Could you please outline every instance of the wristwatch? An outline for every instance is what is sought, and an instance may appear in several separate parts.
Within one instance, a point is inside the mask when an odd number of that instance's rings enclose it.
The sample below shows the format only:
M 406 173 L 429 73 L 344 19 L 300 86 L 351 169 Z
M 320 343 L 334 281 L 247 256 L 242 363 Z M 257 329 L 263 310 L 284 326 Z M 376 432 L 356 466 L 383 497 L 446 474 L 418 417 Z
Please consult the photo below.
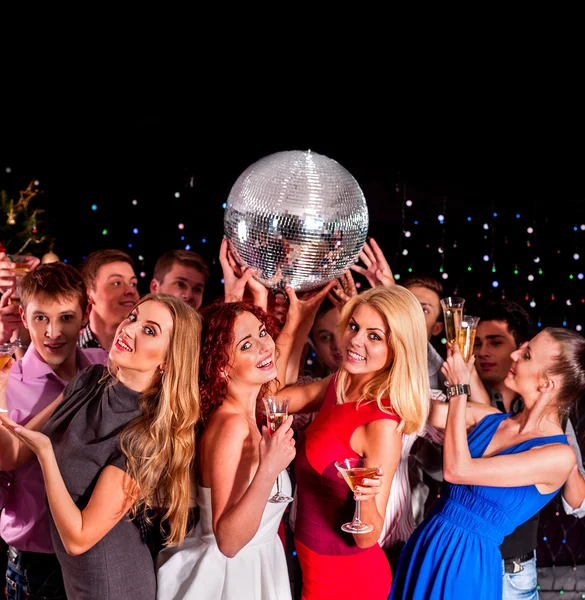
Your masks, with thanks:
M 470 384 L 456 384 L 454 385 L 450 385 L 447 389 L 447 398 L 449 399 L 454 396 L 463 395 L 471 396 Z

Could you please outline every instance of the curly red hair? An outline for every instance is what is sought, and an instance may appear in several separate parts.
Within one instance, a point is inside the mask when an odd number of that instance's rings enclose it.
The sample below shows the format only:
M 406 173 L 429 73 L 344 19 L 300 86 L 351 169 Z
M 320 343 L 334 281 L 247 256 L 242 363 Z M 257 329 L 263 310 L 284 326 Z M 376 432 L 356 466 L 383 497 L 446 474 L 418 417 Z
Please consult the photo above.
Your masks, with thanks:
M 231 356 L 231 348 L 234 342 L 234 325 L 238 316 L 244 312 L 249 312 L 263 323 L 268 333 L 275 339 L 279 331 L 275 320 L 259 307 L 247 302 L 226 302 L 222 300 L 218 300 L 200 310 L 203 321 L 201 359 L 199 376 L 201 415 L 201 422 L 204 427 L 215 409 L 220 406 L 227 394 L 228 388 L 228 381 L 222 374 L 228 370 Z M 267 383 L 261 390 L 259 397 L 263 396 L 265 389 L 271 384 Z

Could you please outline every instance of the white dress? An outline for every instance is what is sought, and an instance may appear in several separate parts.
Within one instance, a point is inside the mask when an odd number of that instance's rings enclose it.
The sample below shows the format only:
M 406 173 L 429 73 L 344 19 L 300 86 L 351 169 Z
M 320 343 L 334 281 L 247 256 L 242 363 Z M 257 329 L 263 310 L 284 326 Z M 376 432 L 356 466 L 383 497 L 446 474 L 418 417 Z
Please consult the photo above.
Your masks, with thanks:
M 211 496 L 210 488 L 198 486 L 198 503 L 200 511 L 200 519 L 193 533 L 186 538 L 182 546 L 164 549 L 159 555 L 157 561 L 157 600 L 292 600 L 285 553 L 277 532 L 287 503 L 267 503 L 256 536 L 233 558 L 228 558 L 220 552 L 212 529 Z M 286 470 L 281 473 L 281 492 L 291 496 L 291 482 Z M 270 494 L 276 493 L 276 484 Z

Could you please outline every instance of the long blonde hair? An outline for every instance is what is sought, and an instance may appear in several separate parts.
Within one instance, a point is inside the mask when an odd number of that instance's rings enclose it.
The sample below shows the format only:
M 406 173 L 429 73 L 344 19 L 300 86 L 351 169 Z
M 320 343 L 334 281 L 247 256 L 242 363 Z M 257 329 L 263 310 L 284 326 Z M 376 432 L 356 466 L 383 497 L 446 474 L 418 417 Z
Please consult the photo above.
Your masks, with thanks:
M 427 359 L 427 334 L 423 311 L 419 302 L 413 294 L 402 286 L 394 285 L 389 287 L 379 287 L 368 290 L 352 298 L 342 310 L 340 326 L 342 335 L 346 332 L 351 316 L 359 305 L 366 304 L 374 308 L 386 322 L 389 330 L 387 340 L 392 359 L 389 365 L 366 383 L 357 402 L 375 400 L 381 411 L 398 415 L 401 420 L 398 430 L 407 433 L 414 433 L 424 428 L 430 409 L 430 388 Z M 336 390 L 338 399 L 342 402 L 346 401 L 346 392 L 351 375 L 342 367 L 337 377 Z M 391 402 L 391 410 L 381 401 L 388 397 Z
M 139 401 L 142 415 L 130 423 L 121 434 L 120 445 L 127 459 L 128 474 L 132 477 L 134 484 L 129 492 L 133 502 L 131 513 L 132 517 L 151 508 L 162 508 L 162 523 L 167 522 L 169 533 L 165 540 L 165 545 L 180 544 L 185 536 L 187 528 L 190 493 L 190 474 L 195 455 L 195 427 L 200 417 L 199 384 L 198 378 L 202 323 L 198 313 L 185 303 L 168 294 L 147 294 L 135 306 L 150 300 L 158 302 L 168 309 L 173 319 L 173 325 L 163 374 L 157 369 L 149 388 L 140 394 Z

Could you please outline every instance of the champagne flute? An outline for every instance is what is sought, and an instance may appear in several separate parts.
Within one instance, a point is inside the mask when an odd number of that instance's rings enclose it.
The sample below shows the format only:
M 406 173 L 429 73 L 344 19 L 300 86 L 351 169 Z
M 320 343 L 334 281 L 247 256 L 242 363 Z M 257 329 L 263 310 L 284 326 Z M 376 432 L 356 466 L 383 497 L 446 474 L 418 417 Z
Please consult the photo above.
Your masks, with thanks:
M 263 401 L 266 409 L 267 425 L 270 431 L 273 433 L 288 419 L 288 407 L 290 400 L 290 396 L 264 396 Z M 281 492 L 281 476 L 279 472 L 276 482 L 277 488 L 276 493 L 267 500 L 272 503 L 288 503 L 294 499 L 286 495 Z
M 371 479 L 376 478 L 379 466 L 365 466 L 365 458 L 359 457 L 357 458 L 348 458 L 335 462 L 335 466 L 341 474 L 354 494 L 356 493 L 356 487 L 360 485 L 364 479 Z M 360 501 L 356 499 L 356 505 L 353 520 L 342 525 L 341 529 L 346 532 L 354 534 L 362 534 L 371 532 L 374 528 L 373 525 L 364 523 L 360 520 Z
M 475 336 L 480 317 L 468 315 L 464 315 L 461 322 L 461 327 L 458 332 L 458 343 L 464 361 L 468 362 L 473 353 Z
M 30 270 L 31 265 L 24 255 L 6 255 L 6 257 L 16 265 L 13 271 L 15 279 L 15 285 L 13 293 L 10 300 L 12 305 L 20 305 L 20 291 L 22 279 L 27 275 Z M 17 347 L 25 350 L 29 347 L 22 342 L 21 338 L 16 338 L 12 343 Z
M 465 302 L 464 298 L 456 297 L 448 297 L 440 300 L 443 311 L 445 323 L 445 334 L 448 344 L 452 345 L 457 342 L 458 332 L 460 330 L 463 313 L 463 309 Z

